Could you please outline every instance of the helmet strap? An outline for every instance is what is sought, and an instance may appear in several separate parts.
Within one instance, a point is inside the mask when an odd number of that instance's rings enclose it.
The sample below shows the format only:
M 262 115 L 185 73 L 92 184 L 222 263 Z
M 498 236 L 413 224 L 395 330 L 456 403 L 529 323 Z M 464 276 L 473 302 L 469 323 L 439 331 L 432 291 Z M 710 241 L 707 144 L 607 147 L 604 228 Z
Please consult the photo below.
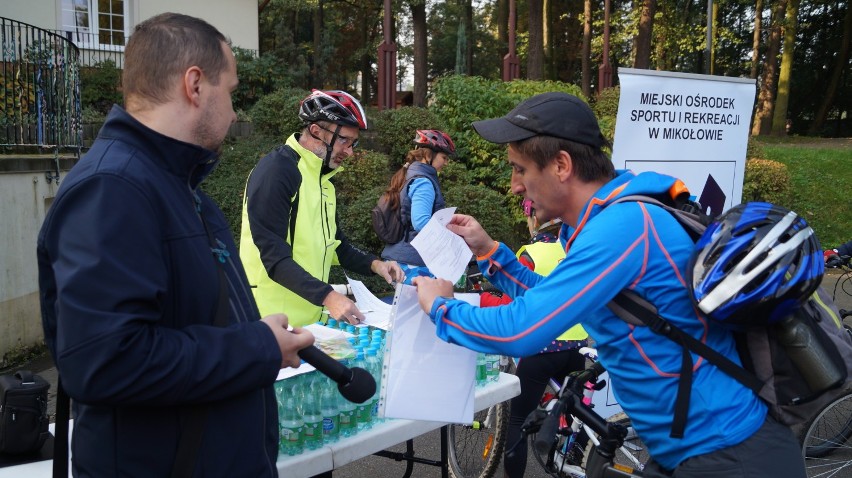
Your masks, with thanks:
M 310 131 L 310 129 L 308 130 L 311 136 L 315 139 L 319 141 L 325 146 L 326 150 L 326 155 L 322 163 L 324 167 L 329 167 L 334 144 L 338 140 L 340 129 L 341 131 L 343 125 L 337 124 L 332 136 L 330 143 L 327 143 L 317 136 Z

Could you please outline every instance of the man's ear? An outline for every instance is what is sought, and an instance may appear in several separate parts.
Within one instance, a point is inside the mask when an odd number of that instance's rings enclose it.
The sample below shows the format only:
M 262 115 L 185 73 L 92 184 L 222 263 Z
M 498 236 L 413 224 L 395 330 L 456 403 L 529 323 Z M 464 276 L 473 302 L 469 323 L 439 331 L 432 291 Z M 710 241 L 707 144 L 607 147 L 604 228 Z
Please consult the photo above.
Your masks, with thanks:
M 553 161 L 555 172 L 562 183 L 573 175 L 573 161 L 569 153 L 561 149 L 557 154 Z
M 200 105 L 200 97 L 202 85 L 204 77 L 203 71 L 198 66 L 192 66 L 186 70 L 183 79 L 183 88 L 185 96 L 189 102 L 196 106 Z

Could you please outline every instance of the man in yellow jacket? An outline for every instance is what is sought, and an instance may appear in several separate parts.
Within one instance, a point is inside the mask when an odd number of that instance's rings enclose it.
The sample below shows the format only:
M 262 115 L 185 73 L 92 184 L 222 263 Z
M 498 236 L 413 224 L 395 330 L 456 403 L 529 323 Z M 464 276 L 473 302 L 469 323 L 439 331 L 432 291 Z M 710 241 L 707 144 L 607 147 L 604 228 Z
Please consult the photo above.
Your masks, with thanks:
M 314 91 L 300 103 L 299 117 L 305 123 L 302 132 L 291 135 L 284 144 L 260 160 L 248 179 L 243 207 L 240 252 L 261 315 L 273 311 L 285 311 L 294 327 L 306 325 L 320 320 L 324 306 L 332 317 L 354 323 L 362 321 L 364 316 L 349 298 L 337 292 L 327 283 L 331 265 L 339 263 L 346 269 L 363 274 L 376 273 L 390 282 L 403 280 L 404 274 L 394 261 L 384 261 L 353 246 L 339 229 L 336 218 L 336 192 L 330 178 L 339 172 L 342 162 L 352 155 L 361 130 L 367 130 L 366 117 L 360 103 L 345 91 Z

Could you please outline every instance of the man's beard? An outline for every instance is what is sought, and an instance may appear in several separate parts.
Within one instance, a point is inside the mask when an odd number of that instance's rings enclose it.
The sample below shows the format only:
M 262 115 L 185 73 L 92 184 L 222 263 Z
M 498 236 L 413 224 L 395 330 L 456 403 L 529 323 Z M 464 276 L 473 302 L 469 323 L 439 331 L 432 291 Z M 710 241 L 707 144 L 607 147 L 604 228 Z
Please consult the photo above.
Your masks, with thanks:
M 194 130 L 193 135 L 196 144 L 207 149 L 217 153 L 221 153 L 224 137 L 217 138 L 215 134 L 212 132 L 212 128 L 208 121 L 204 120 L 197 124 Z

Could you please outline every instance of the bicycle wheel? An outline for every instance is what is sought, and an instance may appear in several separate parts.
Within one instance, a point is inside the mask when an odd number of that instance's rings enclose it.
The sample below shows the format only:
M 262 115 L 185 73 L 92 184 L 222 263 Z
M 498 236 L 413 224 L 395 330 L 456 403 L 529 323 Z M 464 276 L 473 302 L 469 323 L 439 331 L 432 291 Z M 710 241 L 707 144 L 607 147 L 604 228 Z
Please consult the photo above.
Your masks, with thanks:
M 638 436 L 632 426 L 630 419 L 625 413 L 621 412 L 614 415 L 606 421 L 618 424 L 627 428 L 628 432 L 622 447 L 616 450 L 614 461 L 615 464 L 622 465 L 632 469 L 642 470 L 646 462 L 651 458 L 647 448 Z M 587 446 L 583 462 L 587 469 L 596 469 L 600 467 L 600 460 L 605 460 L 596 451 L 596 445 L 590 440 Z
M 448 435 L 448 455 L 449 475 L 457 478 L 490 478 L 494 476 L 498 469 L 504 451 L 509 417 L 509 400 L 475 413 L 473 424 L 454 424 L 449 426 Z M 503 373 L 514 373 L 515 368 L 513 360 L 509 359 L 508 364 L 500 368 Z
M 802 452 L 805 459 L 807 472 L 809 477 L 825 476 L 830 477 L 852 477 L 852 420 L 852 392 L 839 398 L 825 407 L 806 428 L 800 439 L 802 446 Z

